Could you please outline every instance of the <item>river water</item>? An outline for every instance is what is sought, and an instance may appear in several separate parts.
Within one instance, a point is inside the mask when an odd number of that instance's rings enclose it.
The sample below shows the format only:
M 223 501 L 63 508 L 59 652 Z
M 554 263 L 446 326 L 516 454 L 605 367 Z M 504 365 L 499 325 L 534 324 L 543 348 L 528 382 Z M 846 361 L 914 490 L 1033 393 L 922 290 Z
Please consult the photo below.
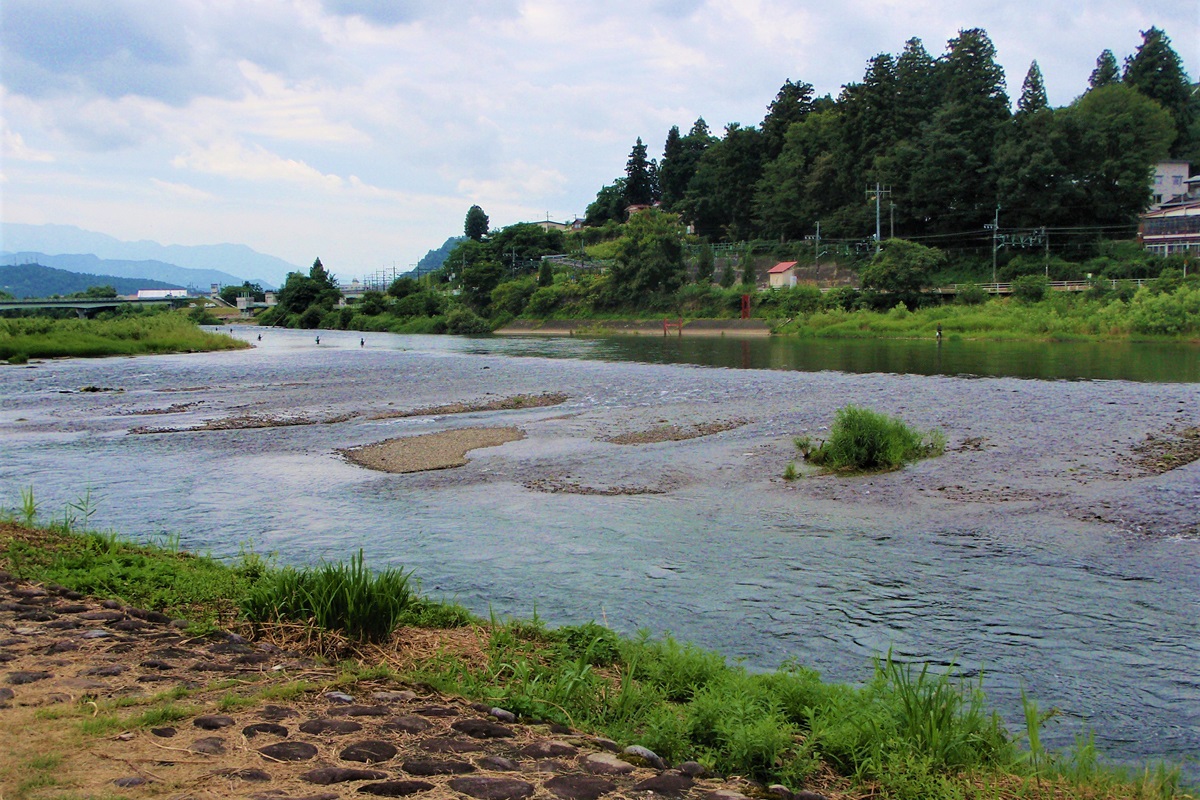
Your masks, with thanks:
M 369 564 L 413 568 L 427 593 L 458 600 L 481 613 L 537 615 L 557 625 L 597 620 L 623 632 L 669 633 L 765 669 L 793 656 L 833 680 L 858 681 L 870 675 L 871 658 L 891 650 L 904 661 L 954 662 L 967 677 L 982 674 L 990 700 L 1017 730 L 1021 690 L 1060 712 L 1043 735 L 1058 747 L 1091 730 L 1101 750 L 1117 760 L 1184 759 L 1200 752 L 1200 463 L 1153 476 L 1130 462 L 1131 450 L 1147 438 L 1199 423 L 1197 349 L 1121 346 L 1109 352 L 997 353 L 969 364 L 958 343 L 835 347 L 823 357 L 770 340 L 498 339 L 399 336 L 347 333 L 266 330 L 253 351 L 128 359 L 64 360 L 0 369 L 0 503 L 15 507 L 20 489 L 32 485 L 50 515 L 90 490 L 96 510 L 90 522 L 143 540 L 174 533 L 188 549 L 234 558 L 243 547 L 274 554 L 280 563 L 309 564 L 364 550 Z M 836 409 L 852 401 L 946 433 L 947 454 L 880 477 L 780 479 L 797 434 L 821 437 Z M 517 424 L 526 439 L 474 452 L 465 468 L 408 475 L 377 474 L 344 461 L 339 448 L 448 428 Z M 544 391 L 566 393 L 563 405 L 537 409 L 379 419 L 382 413 Z M 624 446 L 606 441 L 617 434 L 716 423 L 732 426 L 721 433 L 680 441 Z M 267 417 L 314 424 L 188 431 L 209 421 Z M 233 334 L 253 341 L 258 329 Z

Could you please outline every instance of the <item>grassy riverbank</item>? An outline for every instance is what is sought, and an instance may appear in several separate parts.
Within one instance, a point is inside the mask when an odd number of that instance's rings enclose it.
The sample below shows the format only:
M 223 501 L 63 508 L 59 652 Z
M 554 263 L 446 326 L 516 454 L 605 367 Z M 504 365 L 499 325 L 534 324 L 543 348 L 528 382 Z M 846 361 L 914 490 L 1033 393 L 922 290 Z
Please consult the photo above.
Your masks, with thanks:
M 177 313 L 148 314 L 102 320 L 82 319 L 55 319 L 40 317 L 0 319 L 0 359 L 13 363 L 24 363 L 31 358 L 92 357 L 138 355 L 242 349 L 250 345 L 230 337 L 202 330 L 185 316 Z
M 1026 705 L 1027 729 L 1009 733 L 988 706 L 980 686 L 884 659 L 876 664 L 874 678 L 862 687 L 823 682 L 815 671 L 791 661 L 773 673 L 753 674 L 717 654 L 673 641 L 622 637 L 595 623 L 551 629 L 536 620 L 480 619 L 459 606 L 421 597 L 413 576 L 396 570 L 372 574 L 359 559 L 309 570 L 280 569 L 249 552 L 231 564 L 182 553 L 169 541 L 158 547 L 135 546 L 113 535 L 85 531 L 91 509 L 85 500 L 67 507 L 58 522 L 43 524 L 31 492 L 10 522 L 0 524 L 0 568 L 19 578 L 123 602 L 191 620 L 193 636 L 228 628 L 253 638 L 281 641 L 343 664 L 334 685 L 344 688 L 365 676 L 457 694 L 531 718 L 598 733 L 624 744 L 642 744 L 673 764 L 694 758 L 721 775 L 735 774 L 840 798 L 939 798 L 1186 797 L 1175 772 L 1161 767 L 1129 772 L 1103 766 L 1087 741 L 1070 753 L 1049 753 L 1040 746 L 1038 732 L 1045 715 L 1031 702 Z M 314 683 L 296 691 L 315 693 L 331 687 Z M 125 705 L 155 702 L 122 697 Z
M 977 305 L 934 305 L 910 310 L 901 304 L 887 311 L 828 309 L 798 316 L 775 327 L 775 333 L 834 338 L 933 338 L 940 323 L 945 337 L 1000 340 L 1194 340 L 1200 338 L 1200 286 L 1184 286 L 1172 292 L 1139 291 L 1127 301 L 1112 297 L 1052 292 L 1039 302 L 1026 302 L 1015 298 L 993 299 Z

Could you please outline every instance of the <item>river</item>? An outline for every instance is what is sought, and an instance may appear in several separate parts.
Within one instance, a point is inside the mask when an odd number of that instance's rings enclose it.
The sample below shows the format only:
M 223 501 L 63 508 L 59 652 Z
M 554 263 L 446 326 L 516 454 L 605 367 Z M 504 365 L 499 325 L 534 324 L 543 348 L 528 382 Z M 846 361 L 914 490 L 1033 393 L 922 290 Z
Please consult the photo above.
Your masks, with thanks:
M 339 332 L 286 331 L 238 329 L 256 348 L 229 353 L 47 362 L 0 369 L 0 501 L 12 508 L 30 485 L 50 515 L 91 492 L 94 525 L 146 540 L 176 534 L 185 548 L 234 558 L 243 547 L 275 554 L 279 563 L 310 564 L 364 550 L 369 564 L 414 568 L 425 591 L 488 613 L 540 617 L 555 624 L 597 620 L 623 632 L 669 633 L 765 669 L 793 656 L 833 680 L 860 681 L 870 674 L 871 658 L 891 650 L 904 661 L 956 664 L 967 677 L 980 675 L 993 705 L 1018 729 L 1021 690 L 1060 712 L 1043 735 L 1057 747 L 1090 729 L 1102 751 L 1117 760 L 1182 759 L 1200 752 L 1200 462 L 1154 476 L 1139 468 L 1130 455 L 1148 437 L 1199 424 L 1196 349 L 1116 346 L 1108 357 L 1046 354 L 1040 362 L 1059 366 L 1030 378 L 1029 357 L 993 356 L 991 368 L 966 365 L 955 342 L 870 348 L 859 342 L 823 357 L 770 340 L 519 339 L 398 336 Z M 796 435 L 822 436 L 836 409 L 852 401 L 946 433 L 947 454 L 883 476 L 781 480 Z M 527 438 L 474 453 L 461 469 L 404 475 L 374 473 L 344 461 L 338 449 L 410 434 L 491 425 L 518 425 Z M 383 418 L 388 412 L 546 392 L 566 393 L 562 405 L 537 409 Z M 621 446 L 607 440 L 620 434 L 715 423 L 728 430 L 683 441 Z M 208 420 L 264 419 L 314 424 L 190 431 Z M 1117 362 L 1141 373 L 1112 374 Z

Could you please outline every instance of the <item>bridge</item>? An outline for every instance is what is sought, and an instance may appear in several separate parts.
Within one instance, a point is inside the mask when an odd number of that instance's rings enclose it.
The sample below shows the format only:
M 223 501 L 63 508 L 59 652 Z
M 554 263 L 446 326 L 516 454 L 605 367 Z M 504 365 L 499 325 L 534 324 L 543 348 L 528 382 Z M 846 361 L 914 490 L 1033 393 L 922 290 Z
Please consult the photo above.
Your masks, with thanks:
M 146 306 L 155 305 L 181 306 L 188 303 L 195 298 L 163 298 L 127 299 L 116 297 L 110 298 L 31 299 L 18 299 L 8 300 L 0 299 L 0 311 L 21 310 L 73 309 L 81 319 L 88 317 L 89 312 L 114 308 L 124 305 Z

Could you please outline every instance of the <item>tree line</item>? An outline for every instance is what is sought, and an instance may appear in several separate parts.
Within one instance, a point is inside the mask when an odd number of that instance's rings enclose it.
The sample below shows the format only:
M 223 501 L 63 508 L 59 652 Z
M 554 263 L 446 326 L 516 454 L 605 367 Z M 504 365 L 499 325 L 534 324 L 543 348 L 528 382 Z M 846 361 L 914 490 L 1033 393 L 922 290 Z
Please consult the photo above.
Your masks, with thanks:
M 1166 33 L 1152 26 L 1121 70 L 1111 49 L 1100 53 L 1086 89 L 1068 107 L 1050 107 L 1037 61 L 1030 65 L 1013 110 L 993 43 L 983 29 L 961 30 L 939 58 L 930 55 L 919 38 L 909 39 L 898 57 L 885 52 L 869 60 L 863 80 L 845 86 L 837 97 L 815 97 L 811 83 L 786 80 L 758 126 L 729 123 L 718 137 L 700 117 L 684 135 L 677 125 L 668 130 L 661 159 L 650 159 L 641 137 L 634 144 L 623 176 L 600 190 L 585 216 L 589 226 L 624 220 L 628 207 L 655 204 L 680 216 L 700 236 L 713 242 L 764 239 L 790 241 L 820 233 L 830 238 L 861 239 L 874 235 L 878 211 L 887 235 L 944 245 L 963 232 L 976 234 L 1002 210 L 1004 227 L 1081 229 L 1130 236 L 1137 216 L 1150 202 L 1152 164 L 1167 157 L 1200 160 L 1200 99 Z

